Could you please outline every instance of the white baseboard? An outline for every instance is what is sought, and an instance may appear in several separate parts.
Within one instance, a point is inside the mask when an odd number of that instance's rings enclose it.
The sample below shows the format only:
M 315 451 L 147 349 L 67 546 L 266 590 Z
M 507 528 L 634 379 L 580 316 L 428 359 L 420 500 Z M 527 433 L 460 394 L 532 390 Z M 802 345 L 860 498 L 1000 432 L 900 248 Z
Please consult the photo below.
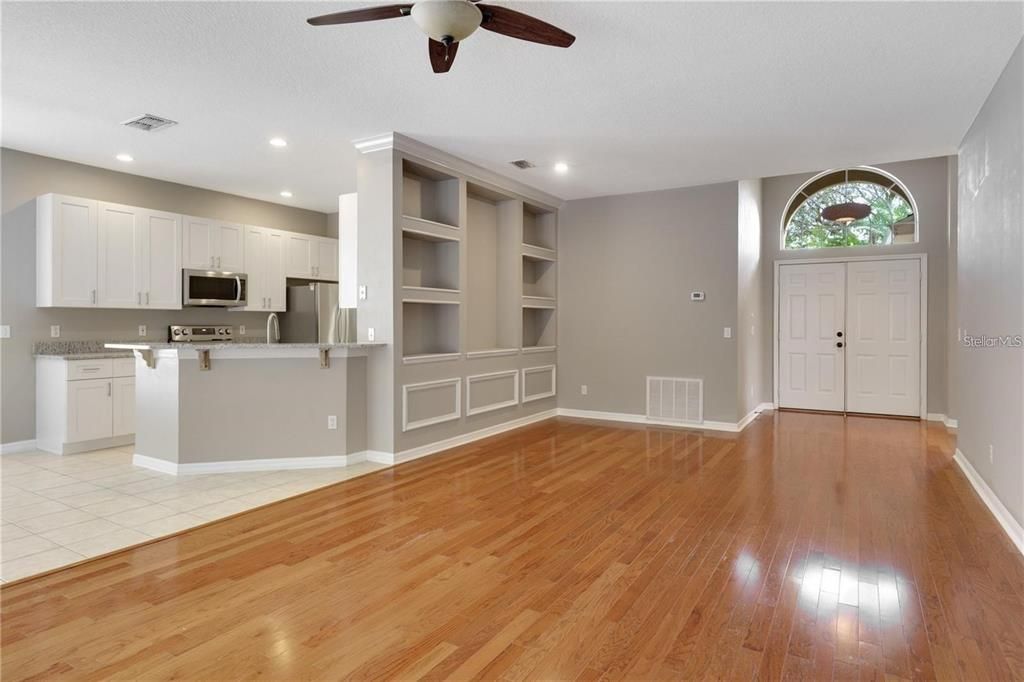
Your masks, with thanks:
M 145 468 L 174 475 L 203 474 L 279 470 L 285 470 L 342 467 L 367 460 L 365 453 L 356 453 L 352 455 L 286 458 L 275 458 L 194 463 L 178 463 L 138 454 L 133 455 L 133 464 Z
M 644 415 L 640 414 L 621 413 L 563 408 L 558 408 L 558 415 L 562 416 L 603 421 L 611 421 L 650 425 L 718 431 L 737 433 L 743 430 L 761 411 L 763 407 L 760 406 L 747 415 L 739 422 L 704 421 L 699 423 L 692 423 L 650 419 Z
M 27 440 L 4 443 L 0 444 L 0 454 L 14 454 L 32 451 L 37 449 L 36 439 Z
M 947 415 L 940 413 L 928 413 L 926 417 L 927 421 L 935 421 L 942 422 L 948 429 L 958 429 L 958 421 L 947 416 Z
M 1021 554 L 1024 554 L 1024 528 L 1006 508 L 982 477 L 978 473 L 958 447 L 954 455 L 954 460 L 959 466 L 967 479 Z

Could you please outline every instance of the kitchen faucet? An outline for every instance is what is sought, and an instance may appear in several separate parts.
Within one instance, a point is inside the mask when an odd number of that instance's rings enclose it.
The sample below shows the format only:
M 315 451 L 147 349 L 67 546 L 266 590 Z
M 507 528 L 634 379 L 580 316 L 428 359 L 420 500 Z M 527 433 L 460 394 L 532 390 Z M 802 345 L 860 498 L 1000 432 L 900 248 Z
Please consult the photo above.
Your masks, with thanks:
M 270 313 L 267 319 L 266 328 L 267 344 L 276 343 L 280 343 L 280 332 L 278 316 L 274 313 Z M 273 321 L 274 335 L 272 340 L 271 333 L 271 324 Z

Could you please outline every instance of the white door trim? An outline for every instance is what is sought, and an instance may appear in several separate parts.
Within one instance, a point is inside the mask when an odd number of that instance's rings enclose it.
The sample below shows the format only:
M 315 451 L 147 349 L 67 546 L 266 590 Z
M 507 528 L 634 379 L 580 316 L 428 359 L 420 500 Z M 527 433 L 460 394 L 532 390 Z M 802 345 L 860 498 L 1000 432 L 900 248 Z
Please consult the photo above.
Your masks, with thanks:
M 820 258 L 794 258 L 774 260 L 773 303 L 773 400 L 776 405 L 780 404 L 779 387 L 779 324 L 780 318 L 779 281 L 780 267 L 785 265 L 869 261 L 902 260 L 920 260 L 921 284 L 920 304 L 921 325 L 920 334 L 921 349 L 920 358 L 920 411 L 921 419 L 925 419 L 928 413 L 927 404 L 928 321 L 927 314 L 928 307 L 927 290 L 928 274 L 926 253 L 912 253 L 875 256 Z

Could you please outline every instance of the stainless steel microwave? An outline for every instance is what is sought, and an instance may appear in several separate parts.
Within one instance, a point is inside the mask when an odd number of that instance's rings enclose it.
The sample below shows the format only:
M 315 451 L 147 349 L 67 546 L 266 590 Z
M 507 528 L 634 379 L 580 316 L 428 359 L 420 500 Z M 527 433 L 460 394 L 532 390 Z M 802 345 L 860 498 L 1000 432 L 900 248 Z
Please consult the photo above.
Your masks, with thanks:
M 247 305 L 247 275 L 243 273 L 211 271 L 206 270 L 184 269 L 183 273 L 182 300 L 184 306 L 193 307 L 241 307 Z

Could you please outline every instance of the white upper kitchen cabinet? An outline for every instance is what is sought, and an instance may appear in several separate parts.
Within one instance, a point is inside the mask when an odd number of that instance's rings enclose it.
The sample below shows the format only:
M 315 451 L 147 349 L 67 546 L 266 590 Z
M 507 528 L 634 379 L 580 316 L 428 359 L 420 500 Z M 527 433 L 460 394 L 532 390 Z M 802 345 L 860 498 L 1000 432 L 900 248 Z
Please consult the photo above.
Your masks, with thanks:
M 286 304 L 285 252 L 286 232 L 255 226 L 245 226 L 244 238 L 245 254 L 245 261 L 247 265 L 247 307 L 232 309 L 259 312 L 284 312 Z
M 181 220 L 180 215 L 99 201 L 98 208 L 99 237 L 98 278 L 98 308 L 132 308 L 181 309 L 181 267 L 180 262 Z
M 98 299 L 98 201 L 54 194 L 48 194 L 36 198 L 37 220 L 37 282 L 36 293 L 37 307 L 96 307 Z
M 145 308 L 177 310 L 182 308 L 181 286 L 182 282 L 181 249 L 182 222 L 181 215 L 141 209 L 138 233 L 137 269 L 140 285 L 137 301 Z
M 104 308 L 134 308 L 142 305 L 142 288 L 139 276 L 139 260 L 142 232 L 140 227 L 142 210 L 134 207 L 104 202 L 98 202 L 98 267 L 97 294 L 98 306 Z
M 287 233 L 286 260 L 286 276 L 296 278 L 330 280 L 338 280 L 338 244 L 337 240 L 311 235 L 295 233 Z
M 214 269 L 220 271 L 245 272 L 244 245 L 244 227 L 240 224 L 195 217 L 183 217 L 182 267 L 189 269 Z

